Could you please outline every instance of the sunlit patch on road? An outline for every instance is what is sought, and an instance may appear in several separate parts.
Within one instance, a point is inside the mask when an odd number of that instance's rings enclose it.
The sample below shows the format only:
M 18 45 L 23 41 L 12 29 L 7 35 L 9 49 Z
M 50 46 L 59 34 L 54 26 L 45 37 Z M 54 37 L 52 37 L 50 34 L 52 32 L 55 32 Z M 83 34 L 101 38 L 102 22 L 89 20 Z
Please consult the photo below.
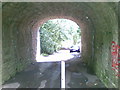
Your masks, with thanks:
M 43 56 L 41 55 L 37 56 L 36 61 L 39 62 L 53 62 L 62 61 L 66 61 L 71 59 L 75 57 L 75 56 L 79 56 L 80 54 L 76 52 L 72 53 L 69 53 L 69 50 L 62 50 L 58 51 L 58 52 L 53 54 L 46 57 L 47 56 Z

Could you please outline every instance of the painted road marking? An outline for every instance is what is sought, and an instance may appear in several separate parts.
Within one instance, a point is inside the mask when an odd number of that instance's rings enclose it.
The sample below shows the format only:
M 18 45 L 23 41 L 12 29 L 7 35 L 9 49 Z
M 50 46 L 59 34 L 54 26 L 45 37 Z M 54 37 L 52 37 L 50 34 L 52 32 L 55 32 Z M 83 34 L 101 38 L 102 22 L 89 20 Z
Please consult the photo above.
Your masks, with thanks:
M 61 88 L 65 88 L 65 61 L 61 61 Z

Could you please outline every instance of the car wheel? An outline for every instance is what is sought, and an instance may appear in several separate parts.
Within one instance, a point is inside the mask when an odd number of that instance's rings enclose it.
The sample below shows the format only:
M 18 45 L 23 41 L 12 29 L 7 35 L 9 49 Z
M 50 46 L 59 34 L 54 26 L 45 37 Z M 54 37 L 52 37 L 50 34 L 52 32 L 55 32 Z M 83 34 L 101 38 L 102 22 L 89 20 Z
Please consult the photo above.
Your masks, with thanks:
M 80 52 L 80 50 L 76 51 L 79 52 Z

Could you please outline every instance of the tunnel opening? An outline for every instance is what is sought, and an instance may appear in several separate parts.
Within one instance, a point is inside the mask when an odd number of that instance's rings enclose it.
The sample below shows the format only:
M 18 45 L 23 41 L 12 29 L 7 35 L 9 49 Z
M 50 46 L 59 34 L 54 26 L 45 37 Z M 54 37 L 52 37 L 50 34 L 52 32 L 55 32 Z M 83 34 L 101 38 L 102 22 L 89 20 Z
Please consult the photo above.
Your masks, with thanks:
M 81 49 L 81 32 L 80 28 L 75 22 L 68 19 L 52 19 L 50 20 L 49 20 L 43 24 L 39 28 L 37 32 L 37 46 L 36 57 L 36 61 L 45 60 L 41 57 L 46 57 L 47 55 L 47 57 L 51 55 L 54 55 L 54 57 L 57 57 L 53 54 L 58 53 L 63 53 L 63 56 L 58 56 L 60 57 L 64 57 L 67 59 L 68 57 L 68 59 L 72 57 L 73 56 L 69 56 L 71 55 L 65 57 L 65 54 L 67 53 L 71 53 L 75 52 L 80 54 L 82 50 Z M 63 59 L 61 58 L 60 58 L 61 60 Z M 58 61 L 60 61 L 59 59 Z
M 79 55 L 80 57 L 81 45 L 81 32 L 79 26 L 74 22 L 70 20 L 66 19 L 51 19 L 53 20 L 49 20 L 46 22 L 40 27 L 39 28 L 37 32 L 37 46 L 36 61 L 39 62 L 52 62 L 54 64 L 53 62 L 62 62 L 60 63 L 61 65 L 61 84 L 57 87 L 61 86 L 61 88 L 65 88 L 66 82 L 67 81 L 65 77 L 66 75 L 65 73 L 66 69 L 65 71 L 66 64 L 65 66 L 65 61 L 69 60 L 73 60 L 74 57 Z M 59 66 L 59 63 L 56 63 L 56 66 Z M 53 67 L 56 68 L 60 68 L 60 67 Z M 76 55 L 74 52 L 78 53 Z M 57 72 L 60 72 L 59 69 L 58 70 Z M 59 79 L 57 83 L 60 82 Z M 50 63 L 46 63 L 46 65 L 48 64 Z M 74 54 L 70 54 L 73 53 L 74 53 Z
M 63 56 L 58 55 L 57 57 L 62 57 L 60 58 L 61 60 L 57 60 L 62 62 L 60 63 L 55 63 L 56 67 L 57 65 L 59 69 L 56 71 L 55 69 L 55 72 L 60 72 L 60 69 L 61 69 L 61 81 L 58 81 L 62 83 L 58 85 L 58 87 L 65 88 L 65 87 L 68 88 L 72 87 L 76 88 L 83 87 L 92 87 L 105 88 L 104 84 L 102 84 L 102 82 L 94 75 L 89 74 L 91 73 L 86 73 L 87 71 L 86 66 L 87 68 L 86 63 L 85 64 L 83 59 L 81 63 L 81 60 L 79 56 L 76 58 L 70 57 L 73 62 L 66 62 L 66 65 L 62 60 L 65 60 L 61 58 L 64 57 L 65 57 L 64 52 L 62 52 L 63 54 Z M 39 57 L 38 63 L 39 62 L 45 62 L 44 59 Z M 40 32 L 41 28 L 39 26 L 39 29 L 37 30 L 39 30 L 37 35 L 41 34 Z M 38 50 L 40 54 L 41 49 L 39 46 L 40 49 L 38 49 Z M 54 62 L 56 61 L 52 61 L 48 60 L 50 61 L 45 61 L 48 62 Z M 48 63 L 47 63 L 43 65 L 48 66 L 46 65 L 50 63 Z M 56 60 L 58 59 L 56 58 L 51 58 Z M 84 18 L 88 19 L 90 18 L 86 17 Z M 79 81 L 80 85 L 77 84 Z M 40 46 L 42 44 L 37 44 Z M 39 61 L 42 59 L 44 61 Z M 82 68 L 82 71 L 79 69 Z M 83 36 L 86 34 L 85 32 Z M 39 36 L 39 40 L 40 42 L 40 38 Z M 76 83 L 77 85 L 77 86 L 75 85 Z M 58 75 L 60 78 L 59 74 Z M 83 76 L 81 75 L 84 74 Z M 78 79 L 80 80 L 75 80 Z M 54 57 L 56 57 L 55 55 Z M 61 63 L 61 67 L 60 66 Z M 84 41 L 84 38 L 83 39 Z M 74 64 L 71 64 L 72 63 Z M 84 82 L 81 82 L 82 81 Z M 94 83 L 91 83 L 92 82 Z

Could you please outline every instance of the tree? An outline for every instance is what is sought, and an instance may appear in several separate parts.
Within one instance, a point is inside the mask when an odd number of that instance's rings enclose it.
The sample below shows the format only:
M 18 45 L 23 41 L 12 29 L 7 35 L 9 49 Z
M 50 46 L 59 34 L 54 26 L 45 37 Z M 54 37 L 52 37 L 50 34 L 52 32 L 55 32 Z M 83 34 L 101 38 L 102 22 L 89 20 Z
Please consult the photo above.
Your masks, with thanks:
M 78 41 L 76 41 L 79 37 L 79 35 L 78 34 L 80 29 L 78 30 L 74 30 L 74 26 L 70 26 L 68 29 L 68 26 L 64 23 L 69 22 L 65 19 L 57 19 L 55 20 L 50 20 L 43 24 L 40 29 L 40 41 L 41 45 L 40 43 L 41 47 L 40 45 L 41 49 L 41 53 L 44 53 L 51 54 L 56 51 L 60 49 L 61 47 L 61 42 L 67 40 L 71 40 L 72 37 L 72 41 L 73 39 L 75 43 Z

